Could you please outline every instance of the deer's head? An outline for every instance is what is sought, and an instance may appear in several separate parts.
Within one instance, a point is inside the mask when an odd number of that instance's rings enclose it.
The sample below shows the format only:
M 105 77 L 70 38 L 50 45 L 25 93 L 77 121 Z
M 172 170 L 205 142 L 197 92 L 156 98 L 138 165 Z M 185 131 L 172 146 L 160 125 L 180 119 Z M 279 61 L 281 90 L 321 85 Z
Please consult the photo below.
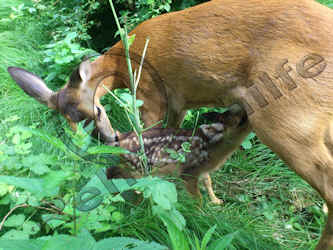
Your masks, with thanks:
M 99 131 L 105 140 L 114 133 L 113 132 L 104 108 L 95 97 L 96 88 L 89 86 L 98 86 L 98 84 L 91 84 L 91 82 L 102 80 L 97 77 L 92 77 L 92 66 L 90 62 L 86 60 L 80 64 L 78 68 L 73 71 L 66 85 L 58 91 L 55 92 L 48 88 L 44 81 L 36 75 L 21 68 L 15 67 L 9 67 L 8 71 L 17 84 L 29 95 L 41 103 L 54 110 L 56 110 L 64 116 L 69 123 L 72 129 L 76 131 L 76 124 L 85 119 L 90 120 L 94 120 Z

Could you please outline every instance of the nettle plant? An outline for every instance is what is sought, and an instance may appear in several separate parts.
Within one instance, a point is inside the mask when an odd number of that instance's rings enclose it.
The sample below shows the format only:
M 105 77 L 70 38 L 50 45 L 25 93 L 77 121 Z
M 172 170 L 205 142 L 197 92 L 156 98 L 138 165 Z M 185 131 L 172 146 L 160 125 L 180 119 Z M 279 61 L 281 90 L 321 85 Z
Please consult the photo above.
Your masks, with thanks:
M 85 56 L 97 55 L 97 53 L 91 49 L 86 49 L 83 45 L 89 46 L 90 35 L 88 34 L 88 30 L 95 22 L 88 19 L 88 14 L 92 14 L 100 5 L 98 1 L 92 0 L 82 3 L 78 1 L 65 1 L 48 0 L 44 1 L 34 1 L 28 5 L 21 4 L 17 7 L 12 7 L 12 13 L 10 17 L 13 19 L 32 18 L 39 20 L 40 24 L 45 27 L 44 29 L 50 32 L 45 36 L 49 38 L 48 44 L 40 46 L 44 54 L 42 63 L 44 64 L 46 71 L 41 74 L 46 81 L 51 82 L 57 82 L 59 87 L 63 85 L 66 81 L 73 68 L 79 64 Z
M 52 42 L 45 46 L 44 52 L 45 56 L 43 63 L 47 64 L 48 71 L 45 80 L 51 82 L 59 82 L 61 86 L 65 83 L 73 68 L 79 64 L 82 60 L 84 56 L 98 55 L 96 52 L 90 49 L 83 48 L 80 44 L 76 42 L 78 38 L 78 34 L 75 32 L 69 32 L 64 39 L 57 41 Z
M 108 193 L 107 197 L 100 192 L 96 193 L 96 188 L 86 185 L 79 190 L 82 178 L 92 179 L 103 165 L 99 158 L 100 154 L 110 153 L 117 155 L 128 152 L 119 148 L 97 146 L 88 134 L 92 129 L 91 125 L 83 129 L 83 123 L 79 123 L 78 130 L 74 133 L 68 129 L 64 131 L 70 142 L 51 135 L 47 132 L 39 130 L 32 126 L 28 128 L 14 125 L 15 121 L 19 120 L 18 116 L 14 116 L 2 121 L 2 126 L 8 127 L 8 133 L 1 136 L 0 155 L 0 167 L 2 175 L 0 179 L 0 205 L 10 208 L 0 222 L 0 245 L 6 249 L 21 249 L 24 240 L 31 239 L 35 240 L 24 241 L 25 248 L 30 245 L 30 249 L 40 249 L 44 245 L 57 246 L 62 250 L 64 240 L 80 245 L 85 244 L 88 236 L 91 245 L 97 248 L 118 244 L 121 249 L 131 243 L 133 246 L 157 249 L 168 249 L 154 242 L 145 242 L 131 238 L 124 237 L 108 238 L 98 242 L 93 239 L 91 233 L 116 232 L 117 228 L 124 222 L 125 215 L 113 205 L 115 201 L 124 201 L 118 198 L 112 199 Z M 178 218 L 173 204 L 177 199 L 177 194 L 174 186 L 170 183 L 154 178 L 139 180 L 134 186 L 125 188 L 121 187 L 108 191 L 112 194 L 130 189 L 140 190 L 146 198 L 151 200 L 154 205 L 152 209 L 162 216 L 166 216 L 164 211 L 170 211 L 175 213 L 174 218 Z M 57 156 L 43 153 L 34 154 L 33 150 L 34 146 L 33 140 L 35 136 L 50 144 L 58 151 Z M 77 237 L 67 235 L 55 236 L 46 239 L 38 238 L 44 233 L 69 233 Z M 89 155 L 89 165 L 83 165 Z M 91 171 L 81 171 L 85 168 Z M 92 166 L 95 159 L 96 166 Z M 167 189 L 167 193 L 161 191 Z

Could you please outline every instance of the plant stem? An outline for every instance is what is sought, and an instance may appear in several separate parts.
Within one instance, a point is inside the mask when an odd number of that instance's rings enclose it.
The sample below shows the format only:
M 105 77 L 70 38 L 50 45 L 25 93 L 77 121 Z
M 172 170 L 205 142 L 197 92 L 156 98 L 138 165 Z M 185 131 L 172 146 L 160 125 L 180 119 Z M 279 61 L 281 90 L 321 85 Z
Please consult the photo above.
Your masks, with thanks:
M 148 165 L 148 161 L 146 155 L 145 156 L 144 142 L 142 134 L 143 134 L 143 130 L 140 121 L 140 115 L 139 110 L 136 104 L 136 91 L 140 77 L 141 73 L 144 56 L 145 55 L 149 40 L 147 40 L 144 49 L 143 54 L 140 65 L 138 76 L 134 77 L 129 51 L 129 46 L 130 48 L 128 37 L 126 26 L 122 29 L 121 27 L 114 8 L 112 0 L 109 0 L 111 7 L 121 38 L 125 50 L 125 54 L 128 70 L 130 81 L 131 90 L 132 98 L 132 106 L 131 108 L 134 115 L 134 121 L 133 128 L 138 138 L 140 146 L 140 158 L 142 166 L 146 175 L 149 174 L 150 170 Z

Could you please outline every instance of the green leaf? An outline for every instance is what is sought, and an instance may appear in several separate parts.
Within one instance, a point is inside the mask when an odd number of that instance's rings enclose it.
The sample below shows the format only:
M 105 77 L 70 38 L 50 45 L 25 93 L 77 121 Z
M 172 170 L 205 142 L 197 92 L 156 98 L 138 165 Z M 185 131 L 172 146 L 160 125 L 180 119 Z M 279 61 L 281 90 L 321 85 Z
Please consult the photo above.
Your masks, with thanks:
M 33 235 L 39 232 L 40 230 L 40 229 L 39 225 L 35 222 L 31 221 L 28 221 L 23 224 L 23 232 L 24 232 L 30 235 Z
M 31 155 L 27 156 L 23 162 L 23 164 L 24 166 L 29 168 L 30 169 L 36 174 L 38 175 L 42 175 L 50 171 L 46 164 L 48 164 L 53 163 L 53 159 L 49 156 L 45 154 L 40 154 L 38 155 Z
M 100 222 L 101 226 L 102 227 L 96 228 L 95 232 L 97 233 L 110 231 L 112 228 L 114 226 L 109 223 L 104 222 L 106 223 L 101 223 Z
M 31 169 L 34 173 L 38 175 L 42 175 L 49 172 L 49 168 L 46 165 L 42 164 L 38 164 L 34 165 Z
M 24 223 L 25 219 L 25 215 L 23 214 L 19 214 L 17 215 L 12 215 L 5 221 L 4 226 L 9 227 L 18 227 L 22 225 Z
M 12 191 L 14 188 L 14 186 L 6 184 L 7 183 L 0 183 L 0 197 L 1 197 Z
M 161 6 L 162 8 L 163 9 L 168 12 L 170 11 L 171 7 L 169 4 L 165 4 Z
M 173 208 L 170 210 L 165 210 L 159 206 L 152 206 L 153 214 L 159 216 L 166 226 L 167 226 L 167 223 L 172 222 L 173 225 L 177 227 L 177 229 L 181 231 L 184 230 L 185 226 L 186 226 L 186 222 L 183 216 L 179 211 L 174 208 Z
M 124 104 L 128 107 L 132 107 L 133 105 L 133 99 L 131 94 L 124 92 L 119 94 L 119 99 L 123 102 L 119 104 L 121 105 L 119 106 L 125 106 L 122 104 Z M 144 102 L 142 100 L 136 99 L 136 105 L 137 107 L 141 107 L 142 106 Z
M 82 247 L 83 245 L 85 250 L 89 250 L 93 249 L 93 247 L 94 243 L 90 242 L 84 242 L 86 241 L 82 238 L 78 237 L 73 237 L 66 235 L 59 235 L 48 238 L 48 239 L 45 243 L 42 249 L 43 250 L 54 250 L 67 249 L 76 250 L 83 249 Z
M 178 152 L 172 149 L 167 148 L 164 150 L 168 153 L 169 153 L 170 158 L 171 158 L 182 163 L 185 163 L 186 161 L 186 157 L 184 153 L 180 152 Z
M 232 244 L 231 243 L 234 238 L 239 232 L 237 230 L 236 232 L 230 233 L 224 236 L 220 239 L 216 241 L 215 241 L 209 246 L 208 250 L 222 250 L 227 248 L 228 247 L 232 246 Z
M 112 213 L 111 220 L 117 223 L 119 223 L 124 219 L 124 215 L 118 211 L 116 211 Z
M 131 179 L 123 179 L 119 178 L 121 179 L 114 179 L 110 180 L 112 186 L 108 188 L 108 190 L 110 193 L 114 193 L 123 192 L 132 189 L 132 188 L 127 181 Z
M 40 205 L 40 203 L 35 196 L 29 196 L 28 200 L 28 204 L 32 206 L 36 206 L 35 207 Z
M 2 123 L 7 123 L 16 121 L 20 119 L 21 118 L 17 115 L 13 115 L 9 117 L 3 120 L 2 119 Z
M 16 145 L 19 144 L 20 144 L 20 135 L 19 134 L 15 134 L 12 139 L 12 143 Z
M 4 234 L 1 238 L 4 239 L 18 240 L 25 239 L 29 239 L 29 234 L 28 234 L 25 232 L 17 230 L 16 230 L 13 229 L 9 231 Z M 1 245 L 2 247 L 2 244 Z
M 160 217 L 167 229 L 171 243 L 172 243 L 172 249 L 176 249 L 189 250 L 189 246 L 187 237 L 185 235 L 182 229 L 179 228 L 174 222 L 173 217 L 164 210 L 158 212 Z
M 52 171 L 44 177 L 41 179 L 43 180 L 42 185 L 42 191 L 46 193 L 49 197 L 50 196 L 57 194 L 60 186 L 65 182 L 70 175 L 70 172 L 62 171 Z
M 40 199 L 47 196 L 53 196 L 57 194 L 60 186 L 63 182 L 65 182 L 70 173 L 65 171 L 52 171 L 44 177 L 42 179 L 28 178 L 8 176 L 0 176 L 0 182 L 4 182 L 24 189 L 30 192 L 36 196 L 36 198 Z
M 34 194 L 39 198 L 43 198 L 45 195 L 45 191 L 44 193 L 42 183 L 44 182 L 40 179 L 28 178 L 19 177 L 7 176 L 0 176 L 0 182 L 2 182 L 16 186 L 26 190 Z
M 249 135 L 247 137 L 247 139 L 252 139 L 257 135 L 253 132 L 249 133 Z
M 217 226 L 215 225 L 209 229 L 205 234 L 202 241 L 201 246 L 201 250 L 206 250 L 206 248 Z
M 251 141 L 247 140 L 246 140 L 242 142 L 241 146 L 245 149 L 247 150 L 252 148 L 252 144 Z
M 63 57 L 62 60 L 63 63 L 69 63 L 73 61 L 74 59 L 74 57 L 72 56 L 65 56 L 67 57 Z
M 178 155 L 177 151 L 173 150 L 175 149 L 166 148 L 165 151 L 166 152 L 169 154 L 172 159 L 178 159 Z
M 70 42 L 70 41 L 78 36 L 76 32 L 72 32 L 68 33 L 65 39 L 66 42 Z
M 128 36 L 128 46 L 130 47 L 133 43 L 135 39 L 135 36 L 137 35 L 134 34 L 130 36 Z
M 110 246 L 112 246 L 111 248 L 116 250 L 121 249 L 128 250 L 126 249 L 137 250 L 153 250 L 151 249 L 158 250 L 167 250 L 168 248 L 159 244 L 154 242 L 150 242 L 142 241 L 137 239 L 125 237 L 112 237 L 114 238 L 110 238 L 99 241 L 94 247 L 93 249 L 96 250 L 110 250 Z
M 181 145 L 182 148 L 184 152 L 189 152 L 187 153 L 191 152 L 191 143 L 189 142 L 183 142 Z
M 49 76 L 46 76 L 45 81 L 51 81 L 56 78 L 58 74 L 56 73 L 58 72 L 52 72 L 47 75 Z
M 22 127 L 19 128 L 23 131 L 28 131 L 32 133 L 33 135 L 37 135 L 38 136 L 45 141 L 64 152 L 68 152 L 67 148 L 64 144 L 59 138 L 51 136 L 46 132 L 37 130 L 35 129 L 33 129 Z
M 164 181 L 162 182 L 155 183 L 155 184 L 152 188 L 152 195 L 153 201 L 164 209 L 171 209 L 172 205 L 172 204 L 177 202 L 177 192 L 174 184 L 169 182 Z
M 66 217 L 62 215 L 48 214 L 43 214 L 42 217 L 43 222 L 47 223 L 52 229 L 56 229 L 55 228 L 66 223 Z
M 251 139 L 252 139 L 256 136 L 255 133 L 251 132 L 243 142 L 241 145 L 244 149 L 251 149 L 252 147 Z
M 7 250 L 39 250 L 43 249 L 43 245 L 45 244 L 45 240 L 27 240 L 17 239 L 13 238 L 16 240 L 8 239 L 9 240 L 1 239 L 0 240 L 0 249 Z M 17 231 L 19 235 L 21 231 Z M 24 234 L 25 236 L 27 235 L 25 234 Z M 15 233 L 17 232 L 12 232 Z
M 88 148 L 87 152 L 90 154 L 108 154 L 106 153 L 113 154 L 126 154 L 131 153 L 131 152 L 123 148 L 119 147 L 103 145 L 99 145 L 101 146 L 96 146 Z
M 91 137 L 83 127 L 84 123 L 84 121 L 83 121 L 78 124 L 77 129 L 75 133 L 73 133 L 71 129 L 70 131 L 68 130 L 66 131 L 72 138 L 73 143 L 84 151 L 86 151 L 91 142 Z M 91 122 L 89 125 L 89 130 L 91 127 Z
M 5 198 L 0 199 L 0 205 L 8 205 L 12 203 L 12 199 L 11 199 L 9 194 L 4 197 Z
M 153 199 L 154 203 L 160 206 L 164 209 L 171 209 L 171 208 L 177 201 L 177 193 L 176 189 L 175 184 L 156 177 L 153 177 L 149 176 L 151 177 L 142 178 L 138 179 L 136 184 L 132 185 L 135 190 L 142 191 L 145 198 L 149 198 L 150 197 Z

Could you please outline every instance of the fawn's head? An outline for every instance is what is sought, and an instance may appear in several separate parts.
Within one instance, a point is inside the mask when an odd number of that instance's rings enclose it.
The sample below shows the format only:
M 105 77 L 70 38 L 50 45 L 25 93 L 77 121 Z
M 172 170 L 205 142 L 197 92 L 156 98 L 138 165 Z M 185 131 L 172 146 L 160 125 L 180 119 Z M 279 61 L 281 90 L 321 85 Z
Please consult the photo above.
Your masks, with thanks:
M 204 124 L 200 126 L 202 132 L 208 140 L 208 143 L 215 143 L 221 140 L 224 136 L 224 135 L 237 130 L 247 121 L 247 116 L 245 110 L 237 104 L 233 104 L 235 105 L 230 106 L 229 110 L 223 113 L 214 112 L 210 112 L 202 115 L 204 118 L 215 123 L 210 124 Z

